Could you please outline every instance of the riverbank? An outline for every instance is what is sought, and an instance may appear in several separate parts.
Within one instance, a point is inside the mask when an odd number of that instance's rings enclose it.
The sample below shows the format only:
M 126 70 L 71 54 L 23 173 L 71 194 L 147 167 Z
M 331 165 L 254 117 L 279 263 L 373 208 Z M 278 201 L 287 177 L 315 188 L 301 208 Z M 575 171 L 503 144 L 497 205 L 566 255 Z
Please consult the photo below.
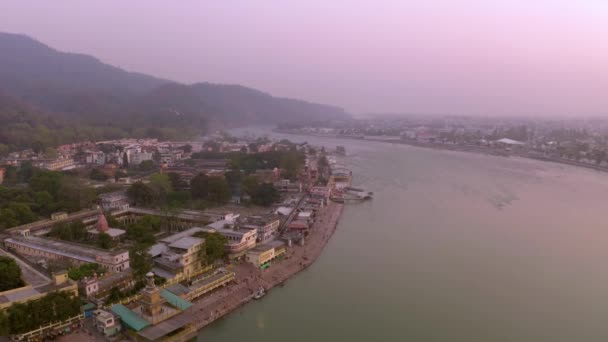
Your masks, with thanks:
M 304 136 L 343 139 L 347 140 L 368 141 L 408 145 L 410 146 L 440 150 L 474 153 L 487 155 L 507 157 L 511 156 L 561 164 L 580 167 L 604 172 L 608 172 L 608 166 L 605 166 L 566 159 L 547 156 L 539 154 L 522 151 L 522 152 L 492 149 L 487 147 L 470 145 L 447 144 L 429 143 L 408 140 L 375 138 L 367 136 L 363 137 L 311 134 L 296 133 L 287 131 L 273 130 L 278 133 Z
M 268 290 L 276 286 L 284 284 L 290 278 L 312 265 L 317 258 L 321 255 L 324 248 L 335 231 L 345 205 L 331 202 L 320 212 L 303 247 L 297 244 L 289 248 L 285 259 L 264 270 L 260 270 L 248 263 L 239 264 L 234 267 L 236 282 L 220 289 L 194 302 L 191 313 L 196 316 L 195 326 L 197 330 L 181 337 L 179 341 L 186 341 L 197 336 L 200 330 L 237 309 L 252 300 L 255 291 L 262 286 Z

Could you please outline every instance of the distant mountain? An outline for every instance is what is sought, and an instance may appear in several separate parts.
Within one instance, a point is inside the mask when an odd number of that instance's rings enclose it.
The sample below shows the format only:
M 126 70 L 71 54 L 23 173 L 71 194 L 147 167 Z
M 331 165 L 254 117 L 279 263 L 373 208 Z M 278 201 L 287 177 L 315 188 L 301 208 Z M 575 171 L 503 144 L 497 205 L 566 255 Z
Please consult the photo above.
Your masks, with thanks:
M 236 85 L 221 85 L 206 83 L 187 85 L 138 73 L 129 72 L 106 64 L 91 56 L 60 52 L 26 36 L 0 32 L 0 90 L 24 102 L 33 104 L 45 111 L 82 123 L 99 125 L 100 124 L 129 122 L 147 126 L 168 125 L 172 127 L 203 127 L 209 123 L 232 124 L 287 122 L 345 118 L 349 116 L 341 108 L 302 101 L 275 97 L 256 90 Z

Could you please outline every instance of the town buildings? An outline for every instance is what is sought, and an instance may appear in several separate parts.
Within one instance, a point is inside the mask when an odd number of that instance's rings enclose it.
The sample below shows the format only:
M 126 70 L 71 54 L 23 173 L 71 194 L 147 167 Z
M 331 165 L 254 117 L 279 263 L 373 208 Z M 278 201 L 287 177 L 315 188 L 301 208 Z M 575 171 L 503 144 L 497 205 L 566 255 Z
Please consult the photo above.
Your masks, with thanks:
M 241 228 L 248 229 L 257 229 L 257 243 L 265 243 L 273 240 L 278 237 L 278 231 L 280 224 L 280 218 L 276 215 L 268 215 L 264 216 L 250 216 L 246 217 L 239 222 Z
M 198 272 L 204 266 L 200 254 L 204 247 L 205 240 L 203 238 L 193 237 L 197 233 L 206 230 L 197 226 L 169 236 L 162 239 L 148 250 L 148 253 L 153 260 L 155 265 L 153 269 L 154 273 L 168 279 L 172 279 L 180 274 L 187 277 Z
M 33 286 L 30 284 L 26 284 L 25 286 L 1 292 L 0 293 L 0 310 L 6 309 L 16 303 L 24 303 L 33 300 L 41 299 L 49 293 L 58 292 L 64 292 L 69 293 L 73 296 L 78 296 L 78 288 L 77 284 L 69 279 L 66 272 L 64 271 L 52 274 L 52 278 L 49 283 L 38 286 Z
M 5 246 L 10 249 L 15 251 L 20 254 L 51 260 L 66 260 L 78 265 L 89 263 L 97 263 L 113 272 L 122 272 L 130 267 L 129 260 L 129 252 L 125 250 L 110 251 L 96 248 L 89 246 L 32 236 L 20 236 L 16 235 L 5 240 Z
M 168 244 L 164 252 L 162 252 L 161 257 L 156 259 L 155 261 L 157 265 L 175 274 L 180 273 L 187 277 L 195 273 L 201 269 L 203 265 L 201 255 L 205 241 L 204 239 L 191 236 L 186 236 Z
M 241 256 L 246 250 L 255 246 L 257 241 L 258 233 L 257 228 L 249 227 L 251 228 L 240 227 L 237 222 L 239 215 L 225 214 L 223 219 L 219 220 L 208 225 L 206 227 L 227 237 L 228 241 L 226 244 L 226 248 L 233 258 Z
M 40 159 L 34 160 L 33 165 L 36 167 L 46 169 L 52 171 L 66 170 L 75 167 L 75 162 L 73 158 L 69 157 L 61 157 L 54 159 Z
M 103 310 L 98 310 L 95 319 L 95 326 L 97 330 L 107 338 L 111 338 L 121 331 L 121 325 L 119 319 L 113 313 Z
M 94 239 L 98 239 L 100 234 L 107 234 L 111 239 L 115 241 L 119 240 L 126 234 L 125 230 L 114 228 L 109 227 L 107 220 L 103 214 L 100 214 L 96 223 L 94 227 L 88 230 L 88 235 Z
M 246 252 L 246 260 L 251 263 L 258 268 L 262 268 L 263 269 L 269 267 L 274 259 L 280 258 L 284 255 L 286 251 L 284 242 L 280 241 L 272 241 L 265 244 L 258 245 Z
M 79 287 L 80 293 L 89 299 L 98 300 L 103 300 L 110 294 L 111 289 L 115 287 L 122 291 L 125 291 L 133 287 L 135 283 L 133 273 L 131 269 L 126 270 L 118 273 L 107 273 L 102 276 L 95 275 L 82 279 L 79 283 Z

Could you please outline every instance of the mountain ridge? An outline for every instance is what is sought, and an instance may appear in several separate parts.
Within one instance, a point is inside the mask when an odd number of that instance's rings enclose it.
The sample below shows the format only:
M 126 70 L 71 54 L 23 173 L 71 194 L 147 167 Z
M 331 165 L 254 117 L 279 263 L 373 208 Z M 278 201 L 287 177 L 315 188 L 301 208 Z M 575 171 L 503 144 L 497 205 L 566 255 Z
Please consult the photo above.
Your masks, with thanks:
M 165 100 L 157 105 L 187 109 L 189 117 L 202 116 L 199 121 L 211 121 L 247 123 L 286 121 L 302 121 L 348 117 L 343 108 L 293 99 L 277 97 L 259 90 L 234 84 L 216 84 L 205 82 L 186 84 L 123 69 L 104 63 L 96 57 L 84 54 L 61 52 L 39 41 L 24 35 L 0 32 L 0 88 L 10 95 L 51 112 L 69 116 L 80 115 L 76 119 L 99 121 L 99 115 L 104 119 L 122 117 L 126 114 L 144 117 L 150 112 L 155 113 L 162 109 L 155 107 L 159 97 Z

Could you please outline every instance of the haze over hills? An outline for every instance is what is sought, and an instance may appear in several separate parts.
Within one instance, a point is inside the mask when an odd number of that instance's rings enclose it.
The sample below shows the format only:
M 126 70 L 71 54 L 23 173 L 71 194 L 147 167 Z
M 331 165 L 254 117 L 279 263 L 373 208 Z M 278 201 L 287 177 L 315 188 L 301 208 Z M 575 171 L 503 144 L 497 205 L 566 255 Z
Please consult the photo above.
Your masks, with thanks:
M 0 32 L 0 100 L 7 103 L 0 108 L 11 108 L 22 113 L 28 112 L 29 124 L 20 123 L 25 128 L 46 127 L 47 115 L 58 121 L 57 125 L 65 127 L 73 123 L 98 128 L 120 128 L 130 134 L 156 135 L 159 127 L 177 130 L 184 129 L 192 130 L 235 124 L 290 122 L 346 118 L 348 114 L 341 108 L 298 100 L 276 97 L 244 86 L 203 83 L 187 85 L 139 73 L 131 72 L 106 64 L 91 56 L 60 52 L 27 36 Z M 13 141 L 0 131 L 0 143 L 23 147 L 23 143 Z M 71 138 L 45 138 L 63 143 Z M 8 124 L 7 113 L 0 113 L 0 119 Z

